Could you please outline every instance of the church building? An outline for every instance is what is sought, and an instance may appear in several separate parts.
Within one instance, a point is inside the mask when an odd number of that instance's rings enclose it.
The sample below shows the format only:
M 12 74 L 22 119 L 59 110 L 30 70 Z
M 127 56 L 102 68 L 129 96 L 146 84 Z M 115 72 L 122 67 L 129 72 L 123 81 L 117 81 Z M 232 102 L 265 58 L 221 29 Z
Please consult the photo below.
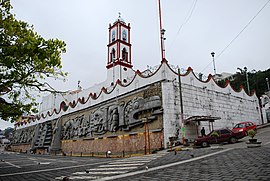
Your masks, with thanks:
M 114 154 L 123 156 L 131 154 L 142 153 L 148 154 L 156 150 L 167 148 L 176 141 L 185 142 L 190 142 L 200 135 L 198 131 L 204 126 L 207 133 L 216 128 L 226 127 L 231 128 L 240 121 L 251 121 L 257 124 L 262 124 L 259 101 L 254 92 L 249 95 L 243 89 L 235 91 L 228 81 L 225 87 L 219 87 L 211 75 L 205 81 L 196 76 L 190 67 L 183 73 L 169 65 L 166 59 L 161 60 L 159 66 L 153 70 L 148 69 L 143 71 L 133 69 L 130 36 L 131 38 L 130 24 L 126 22 L 119 16 L 115 22 L 109 25 L 109 36 L 107 58 L 105 62 L 108 76 L 105 81 L 87 89 L 80 89 L 64 94 L 51 94 L 43 98 L 40 113 L 36 116 L 27 118 L 16 123 L 12 151 L 33 151 L 41 153 L 47 152 L 54 153 L 60 152 L 66 154 L 96 155 L 105 153 L 109 150 Z

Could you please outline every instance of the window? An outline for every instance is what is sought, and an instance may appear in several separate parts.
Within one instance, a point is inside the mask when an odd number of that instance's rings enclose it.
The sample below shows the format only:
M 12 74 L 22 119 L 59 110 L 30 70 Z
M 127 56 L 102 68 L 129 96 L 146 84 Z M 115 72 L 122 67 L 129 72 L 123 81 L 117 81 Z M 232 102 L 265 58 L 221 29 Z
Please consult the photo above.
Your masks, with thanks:
M 225 129 L 224 130 L 220 130 L 221 134 L 230 134 L 230 131 L 229 131 Z
M 242 128 L 246 126 L 243 124 L 238 124 L 233 127 L 235 128 Z
M 114 62 L 115 54 L 115 49 L 113 48 L 110 54 L 111 56 L 111 62 Z
M 115 41 L 115 30 L 113 30 L 112 33 L 112 42 Z
M 127 53 L 126 48 L 123 48 L 122 51 L 122 60 L 126 62 L 127 62 L 128 58 L 128 51 Z
M 122 35 L 123 42 L 124 41 L 128 40 L 127 39 L 127 37 L 126 30 L 123 30 Z

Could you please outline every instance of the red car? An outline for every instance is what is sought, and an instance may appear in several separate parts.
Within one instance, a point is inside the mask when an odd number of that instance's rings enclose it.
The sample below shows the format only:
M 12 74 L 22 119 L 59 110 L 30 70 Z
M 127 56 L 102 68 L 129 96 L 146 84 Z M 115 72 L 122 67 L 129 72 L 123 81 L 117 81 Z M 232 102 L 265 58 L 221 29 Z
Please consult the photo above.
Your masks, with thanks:
M 234 132 L 242 132 L 246 135 L 247 135 L 247 131 L 252 129 L 256 131 L 257 129 L 257 128 L 256 124 L 253 123 L 249 121 L 247 122 L 242 122 L 235 125 L 232 130 Z
M 234 132 L 229 129 L 225 128 L 224 129 L 220 129 L 214 130 L 207 135 L 206 136 L 197 138 L 194 143 L 196 146 L 200 146 L 205 147 L 209 146 L 209 144 L 218 143 L 228 142 L 231 143 L 235 143 L 240 139 L 246 136 L 242 133 L 244 132 Z

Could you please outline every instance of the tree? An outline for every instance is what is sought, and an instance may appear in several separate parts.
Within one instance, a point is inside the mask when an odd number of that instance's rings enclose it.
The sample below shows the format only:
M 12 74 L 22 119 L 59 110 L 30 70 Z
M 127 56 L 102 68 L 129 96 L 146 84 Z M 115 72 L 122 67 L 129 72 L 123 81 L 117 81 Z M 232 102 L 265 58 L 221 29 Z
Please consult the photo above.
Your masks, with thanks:
M 10 139 L 12 135 L 12 132 L 15 130 L 13 128 L 9 127 L 4 130 L 4 134 L 5 138 Z
M 268 89 L 266 79 L 270 77 L 270 69 L 263 71 L 258 70 L 260 71 L 253 70 L 247 73 L 249 81 L 250 90 L 255 90 L 256 92 L 257 97 L 261 97 L 264 93 L 268 91 Z M 240 86 L 243 85 L 246 92 L 248 92 L 247 88 L 247 84 L 246 73 L 242 71 L 239 67 L 240 72 L 236 72 L 234 75 L 234 80 L 230 81 L 231 86 L 236 90 L 240 90 Z M 222 80 L 218 82 L 219 85 L 224 87 L 226 81 L 224 80 Z
M 24 113 L 33 113 L 37 112 L 35 98 L 36 96 L 32 93 L 36 91 L 43 92 L 57 92 L 48 82 L 48 78 L 56 78 L 58 79 L 63 78 L 67 75 L 60 69 L 62 68 L 61 61 L 61 54 L 66 51 L 65 47 L 66 45 L 63 41 L 56 39 L 52 39 L 46 40 L 35 32 L 33 26 L 30 26 L 28 23 L 15 19 L 15 16 L 10 11 L 12 7 L 9 0 L 0 0 L 0 118 L 4 120 L 13 122 L 19 118 Z

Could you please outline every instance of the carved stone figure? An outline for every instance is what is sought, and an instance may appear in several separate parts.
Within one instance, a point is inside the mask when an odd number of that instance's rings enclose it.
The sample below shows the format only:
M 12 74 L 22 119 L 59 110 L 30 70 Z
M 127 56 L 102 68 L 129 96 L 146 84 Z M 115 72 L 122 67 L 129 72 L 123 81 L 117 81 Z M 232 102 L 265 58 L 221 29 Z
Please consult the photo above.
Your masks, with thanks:
M 90 116 L 90 129 L 93 134 L 102 134 L 106 133 L 107 129 L 107 120 L 105 120 L 105 113 L 104 109 L 100 109 L 98 110 L 91 115 Z
M 119 126 L 119 118 L 118 107 L 114 107 L 110 112 L 109 115 L 109 119 L 110 131 L 113 132 L 117 131 L 117 130 Z
M 81 115 L 74 118 L 75 119 L 70 119 L 64 123 L 62 130 L 62 139 L 71 139 L 79 137 L 86 136 L 88 132 L 88 126 L 89 126 L 87 121 L 85 120 L 85 116 L 83 115 Z
M 71 124 L 70 120 L 69 120 L 65 122 L 63 128 L 63 132 L 62 130 L 63 135 L 62 138 L 65 139 L 70 139 Z
M 81 137 L 86 135 L 87 133 L 87 123 L 86 123 L 84 115 L 81 116 L 77 118 L 77 122 L 79 122 L 78 132 L 78 136 Z

